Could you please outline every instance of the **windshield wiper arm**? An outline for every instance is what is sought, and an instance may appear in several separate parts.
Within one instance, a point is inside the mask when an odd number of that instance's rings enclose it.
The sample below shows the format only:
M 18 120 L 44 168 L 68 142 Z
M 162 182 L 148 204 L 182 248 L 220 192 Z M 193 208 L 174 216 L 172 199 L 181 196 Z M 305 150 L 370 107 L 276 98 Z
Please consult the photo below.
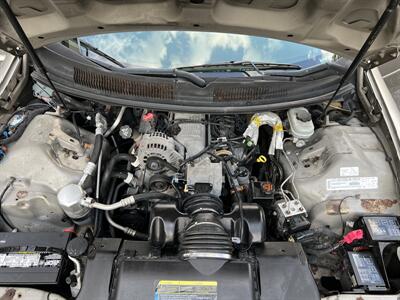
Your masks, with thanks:
M 249 71 L 253 70 L 257 72 L 263 76 L 262 70 L 300 70 L 301 68 L 299 65 L 291 64 L 270 63 L 266 62 L 240 61 L 230 61 L 230 62 L 211 64 L 206 64 L 193 66 L 181 67 L 177 69 L 190 72 L 213 71 L 217 71 L 237 69 L 237 71 Z
M 117 71 L 122 72 L 133 75 L 139 75 L 159 77 L 174 78 L 179 78 L 184 79 L 200 87 L 205 87 L 207 83 L 204 79 L 197 75 L 193 74 L 181 69 L 152 69 L 136 68 L 114 69 Z

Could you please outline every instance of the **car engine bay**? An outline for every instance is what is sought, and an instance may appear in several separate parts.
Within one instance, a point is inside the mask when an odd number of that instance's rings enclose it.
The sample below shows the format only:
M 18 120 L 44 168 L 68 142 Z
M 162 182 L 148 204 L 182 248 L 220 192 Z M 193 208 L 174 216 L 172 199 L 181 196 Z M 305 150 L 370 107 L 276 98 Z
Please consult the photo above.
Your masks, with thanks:
M 190 299 L 270 299 L 267 295 L 276 295 L 276 299 L 314 299 L 339 293 L 394 293 L 400 290 L 399 260 L 396 253 L 400 235 L 399 186 L 381 141 L 368 121 L 354 96 L 331 107 L 327 123 L 320 121 L 321 105 L 239 115 L 194 114 L 86 104 L 65 114 L 38 99 L 18 109 L 8 117 L 2 128 L 0 171 L 1 226 L 0 285 L 49 291 L 67 299 L 170 299 L 166 295 Z M 198 298 L 186 298 L 180 294 L 182 289 L 190 290 Z

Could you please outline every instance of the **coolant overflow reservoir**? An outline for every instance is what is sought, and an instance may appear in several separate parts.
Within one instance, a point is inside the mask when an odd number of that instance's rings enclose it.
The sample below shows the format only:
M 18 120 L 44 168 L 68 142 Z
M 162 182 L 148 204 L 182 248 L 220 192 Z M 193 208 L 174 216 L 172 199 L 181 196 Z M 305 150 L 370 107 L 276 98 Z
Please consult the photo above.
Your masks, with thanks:
M 314 125 L 312 121 L 312 117 L 310 113 L 307 109 L 303 107 L 295 108 L 290 109 L 287 113 L 290 126 L 290 133 L 294 138 L 294 142 L 297 147 L 304 147 L 305 143 L 314 133 Z

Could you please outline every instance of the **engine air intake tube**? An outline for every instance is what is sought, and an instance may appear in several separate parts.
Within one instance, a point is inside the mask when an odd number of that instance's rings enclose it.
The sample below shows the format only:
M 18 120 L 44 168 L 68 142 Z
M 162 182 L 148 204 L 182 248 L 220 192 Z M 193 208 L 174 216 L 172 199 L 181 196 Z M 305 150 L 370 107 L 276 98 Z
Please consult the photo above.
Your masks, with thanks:
M 215 196 L 207 194 L 196 194 L 188 197 L 183 201 L 183 208 L 184 212 L 190 215 L 192 220 L 180 235 L 180 245 L 179 249 L 180 257 L 185 260 L 201 259 L 215 259 L 228 260 L 232 258 L 232 250 L 233 250 L 231 238 L 221 223 L 220 218 L 223 214 L 223 204 L 222 200 Z
M 184 212 L 192 216 L 197 213 L 204 212 L 202 213 L 208 212 L 213 213 L 217 215 L 223 215 L 223 204 L 221 199 L 216 196 L 209 194 L 195 194 L 187 197 L 183 200 L 182 204 L 182 208 Z

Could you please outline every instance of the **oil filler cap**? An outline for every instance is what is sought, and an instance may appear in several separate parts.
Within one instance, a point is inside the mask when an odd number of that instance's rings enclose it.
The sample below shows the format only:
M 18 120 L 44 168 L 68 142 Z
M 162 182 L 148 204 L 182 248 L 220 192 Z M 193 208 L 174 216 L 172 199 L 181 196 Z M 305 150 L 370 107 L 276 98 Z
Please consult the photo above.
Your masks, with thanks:
M 87 240 L 85 238 L 81 237 L 76 237 L 69 241 L 69 242 L 67 246 L 66 251 L 68 255 L 74 258 L 77 258 L 83 256 L 86 252 L 88 248 L 89 245 Z

